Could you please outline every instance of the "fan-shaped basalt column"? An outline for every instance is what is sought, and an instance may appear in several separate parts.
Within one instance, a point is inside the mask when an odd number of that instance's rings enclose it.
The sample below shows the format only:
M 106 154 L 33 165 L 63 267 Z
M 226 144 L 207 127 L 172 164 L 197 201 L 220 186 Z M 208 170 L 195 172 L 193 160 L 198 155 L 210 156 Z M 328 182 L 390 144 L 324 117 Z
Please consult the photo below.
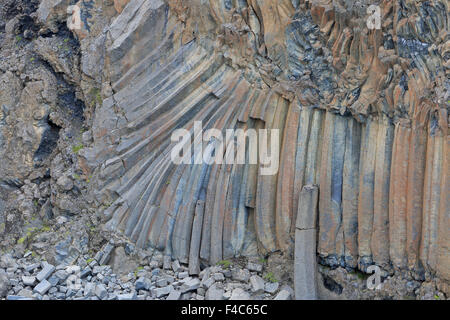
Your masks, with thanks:
M 155 1 L 131 0 L 110 26 L 105 72 L 110 80 L 110 92 L 96 113 L 94 128 L 95 147 L 90 152 L 91 163 L 97 163 L 95 190 L 98 200 L 108 204 L 104 211 L 109 229 L 122 231 L 141 247 L 157 249 L 190 265 L 191 273 L 197 273 L 200 260 L 212 263 L 231 257 L 269 253 L 278 250 L 292 252 L 297 214 L 302 204 L 298 197 L 304 185 L 319 185 L 318 250 L 322 263 L 335 266 L 359 267 L 362 271 L 372 264 L 435 274 L 444 279 L 450 279 L 448 183 L 448 110 L 443 99 L 447 99 L 442 89 L 448 82 L 445 77 L 448 72 L 448 40 L 440 30 L 448 30 L 448 8 L 441 2 L 385 1 L 381 3 L 382 25 L 381 30 L 368 30 L 366 23 L 366 6 L 345 8 L 337 1 L 215 1 L 208 4 L 198 1 Z M 279 170 L 274 175 L 261 175 L 262 164 L 248 162 L 252 154 L 247 143 L 245 150 L 246 162 L 203 163 L 176 165 L 171 159 L 171 152 L 176 143 L 170 140 L 176 129 L 188 129 L 192 138 L 187 145 L 200 142 L 208 160 L 216 156 L 217 139 L 204 139 L 195 128 L 199 120 L 204 130 L 215 128 L 225 135 L 225 129 L 279 129 Z M 232 153 L 224 153 L 224 159 L 232 160 Z M 231 151 L 234 141 L 223 148 Z

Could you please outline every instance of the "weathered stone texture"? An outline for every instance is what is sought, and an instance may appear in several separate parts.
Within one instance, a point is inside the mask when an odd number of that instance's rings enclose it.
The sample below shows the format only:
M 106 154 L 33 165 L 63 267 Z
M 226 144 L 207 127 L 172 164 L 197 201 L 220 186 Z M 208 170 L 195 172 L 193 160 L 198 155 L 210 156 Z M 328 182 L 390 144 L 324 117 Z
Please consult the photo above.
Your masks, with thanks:
M 386 269 L 411 270 L 421 279 L 425 274 L 450 280 L 448 164 L 449 76 L 448 2 L 443 1 L 328 1 L 252 0 L 244 1 L 156 0 L 123 0 L 91 6 L 79 0 L 83 22 L 80 30 L 72 30 L 80 42 L 82 58 L 73 60 L 55 56 L 50 47 L 56 39 L 43 38 L 36 41 L 37 53 L 70 83 L 80 82 L 84 89 L 96 84 L 92 95 L 98 100 L 92 116 L 92 143 L 78 154 L 85 172 L 92 175 L 90 189 L 94 204 L 102 211 L 106 230 L 122 232 L 140 247 L 156 249 L 190 266 L 190 273 L 197 274 L 201 260 L 214 264 L 224 259 L 246 255 L 266 254 L 279 250 L 292 253 L 295 243 L 297 213 L 302 206 L 300 192 L 305 185 L 319 185 L 317 249 L 321 264 L 365 269 L 374 263 Z M 13 178 L 34 164 L 33 159 L 47 125 L 41 120 L 49 115 L 47 100 L 52 101 L 54 77 L 43 72 L 41 77 L 25 83 L 23 89 L 15 74 L 1 71 L 0 84 L 8 83 L 7 90 L 0 91 L 0 146 L 1 154 L 21 153 L 18 164 L 12 167 L 7 155 L 0 163 L 0 179 Z M 206 158 L 211 159 L 218 139 L 200 140 L 195 121 L 201 121 L 204 129 L 279 129 L 279 169 L 275 175 L 262 175 L 264 164 L 175 164 L 171 161 L 172 135 L 177 129 L 185 129 L 202 143 Z M 37 14 L 42 24 L 51 30 L 67 16 L 68 1 L 42 1 Z M 381 11 L 380 29 L 368 28 L 367 6 L 377 2 Z M 17 112 L 18 123 L 10 123 L 7 112 Z M 206 293 L 223 298 L 219 287 Z M 72 207 L 71 202 L 59 200 L 59 206 Z M 245 152 L 247 160 L 254 154 L 247 145 Z M 231 161 L 234 155 L 226 153 L 223 157 Z M 229 151 L 234 142 L 222 146 Z M 20 139 L 5 137 L 10 132 Z
M 446 3 L 438 1 L 424 3 L 389 1 L 381 2 L 381 29 L 368 29 L 366 11 L 369 1 L 354 6 L 333 1 L 245 1 L 234 4 L 224 1 L 203 5 L 196 1 L 135 1 L 128 2 L 109 28 L 106 58 L 112 92 L 97 111 L 94 127 L 94 151 L 98 175 L 98 200 L 114 202 L 105 212 L 110 229 L 123 231 L 142 246 L 150 246 L 162 250 L 183 262 L 199 258 L 215 263 L 223 259 L 244 254 L 244 247 L 256 240 L 260 253 L 277 250 L 292 251 L 299 192 L 306 183 L 320 185 L 318 247 L 322 263 L 366 269 L 369 264 L 419 270 L 419 264 L 432 273 L 438 271 L 437 259 L 449 259 L 444 225 L 448 219 L 448 194 L 441 189 L 447 186 L 445 143 L 448 123 L 445 88 L 447 13 Z M 280 164 L 278 174 L 271 176 L 259 175 L 255 165 L 175 165 L 170 162 L 170 134 L 179 127 L 194 131 L 194 121 L 203 121 L 203 128 L 281 128 Z M 203 214 L 195 209 L 198 200 L 206 201 Z M 254 230 L 250 228 L 249 218 L 254 219 Z M 213 142 L 204 141 L 205 148 Z

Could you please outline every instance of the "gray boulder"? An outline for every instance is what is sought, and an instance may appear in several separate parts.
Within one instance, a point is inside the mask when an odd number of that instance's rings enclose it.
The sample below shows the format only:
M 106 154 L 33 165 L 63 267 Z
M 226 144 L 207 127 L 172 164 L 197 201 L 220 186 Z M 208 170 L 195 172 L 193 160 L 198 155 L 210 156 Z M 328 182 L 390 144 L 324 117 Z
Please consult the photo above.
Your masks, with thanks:
M 0 270 L 0 298 L 2 298 L 6 297 L 7 294 L 11 286 L 11 285 L 6 273 L 2 270 Z

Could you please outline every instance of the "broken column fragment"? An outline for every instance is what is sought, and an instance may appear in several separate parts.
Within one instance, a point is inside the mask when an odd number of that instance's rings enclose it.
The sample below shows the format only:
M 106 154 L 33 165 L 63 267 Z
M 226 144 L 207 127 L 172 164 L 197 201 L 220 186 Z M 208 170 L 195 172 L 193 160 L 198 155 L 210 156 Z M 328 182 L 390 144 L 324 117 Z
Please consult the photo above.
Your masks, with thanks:
M 305 185 L 300 193 L 298 212 L 296 223 L 295 240 L 294 282 L 295 290 L 295 296 L 296 300 L 317 300 L 317 285 L 316 238 L 316 226 L 318 203 L 319 193 L 319 189 L 317 185 Z

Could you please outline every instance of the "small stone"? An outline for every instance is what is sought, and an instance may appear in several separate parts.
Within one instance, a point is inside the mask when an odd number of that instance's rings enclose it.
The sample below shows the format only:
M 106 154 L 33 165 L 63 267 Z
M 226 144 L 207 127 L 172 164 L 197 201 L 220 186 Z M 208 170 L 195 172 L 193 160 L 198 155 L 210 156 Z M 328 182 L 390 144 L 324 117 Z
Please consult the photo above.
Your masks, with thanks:
M 230 300 L 248 300 L 250 299 L 250 295 L 244 290 L 241 288 L 237 288 L 233 290 L 231 295 Z
M 82 279 L 86 277 L 92 273 L 92 269 L 88 266 L 87 267 L 82 270 L 84 271 L 81 271 L 80 276 L 81 280 Z
M 39 268 L 40 264 L 39 263 L 36 263 L 29 265 L 24 268 L 25 271 L 28 272 L 32 272 L 36 269 Z
M 32 30 L 28 29 L 24 31 L 24 38 L 28 40 L 31 40 L 33 38 L 34 34 Z
M 291 297 L 294 297 L 295 296 L 295 292 L 294 291 L 290 286 L 285 284 L 286 285 L 281 286 L 280 291 L 284 290 L 289 292 Z
M 101 284 L 100 284 L 96 286 L 95 291 L 95 295 L 101 300 L 102 300 L 106 298 L 108 293 L 107 292 L 106 288 Z
M 235 280 L 243 282 L 248 282 L 250 278 L 250 273 L 248 270 L 244 269 L 234 269 L 232 272 L 232 279 Z
M 149 290 L 149 289 L 151 285 L 151 281 L 148 279 L 144 277 L 140 277 L 135 283 L 135 288 L 137 291 L 142 290 Z
M 132 255 L 135 250 L 135 246 L 133 244 L 127 243 L 126 243 L 124 247 L 125 253 L 128 255 Z
M 224 300 L 224 291 L 222 287 L 217 283 L 215 283 L 207 290 L 206 295 L 206 300 Z
M 226 278 L 230 278 L 232 277 L 232 273 L 231 270 L 227 269 L 228 270 L 224 270 L 223 273 Z
M 164 256 L 163 261 L 163 269 L 166 270 L 170 269 L 172 266 L 171 261 L 171 257 L 169 256 Z
M 159 298 L 171 294 L 169 293 L 173 290 L 173 286 L 171 285 L 161 288 L 159 288 L 155 289 L 155 294 L 157 298 Z
M 51 287 L 49 291 L 47 292 L 51 295 L 55 294 L 58 290 L 56 287 Z
M 151 273 L 153 275 L 151 276 L 156 276 L 160 275 L 161 271 L 162 270 L 158 268 L 154 268 L 156 269 L 153 269 Z
M 84 132 L 82 135 L 82 139 L 83 143 L 87 145 L 91 142 L 92 138 L 92 131 L 89 130 L 89 131 Z
M 97 275 L 102 272 L 103 268 L 100 266 L 95 266 L 92 271 L 92 272 L 93 275 Z
M 171 291 L 167 298 L 167 300 L 180 300 L 181 294 L 181 292 L 177 290 L 172 290 L 174 291 Z
M 163 277 L 159 277 L 155 282 L 155 285 L 158 287 L 164 287 L 168 285 L 168 281 L 167 278 Z
M 93 268 L 98 265 L 98 264 L 97 260 L 93 260 L 87 265 L 92 268 Z
M 36 281 L 36 277 L 32 276 L 22 276 L 22 280 L 25 286 L 32 286 L 34 285 Z
M 265 292 L 267 292 L 271 294 L 275 293 L 278 289 L 279 287 L 279 283 L 277 282 L 271 283 L 273 282 L 267 282 L 265 285 Z
M 209 277 L 210 273 L 210 268 L 206 268 L 204 269 L 200 272 L 198 276 L 199 278 L 199 279 L 203 280 L 205 277 L 205 276 Z
M 192 296 L 193 298 L 193 293 L 191 292 L 187 292 L 181 295 L 181 300 L 191 300 Z
M 94 295 L 92 294 L 95 294 L 95 289 L 96 287 L 94 283 L 90 282 L 87 282 L 84 289 L 84 296 L 88 296 L 87 297 Z
M 46 262 L 43 266 L 43 269 L 37 274 L 36 278 L 38 281 L 42 281 L 45 280 L 50 277 L 51 274 L 55 271 L 55 267 L 54 266 L 47 263 Z
M 65 224 L 68 220 L 65 216 L 58 216 L 56 219 L 56 223 L 59 225 Z
M 179 272 L 178 274 L 178 278 L 181 279 L 187 278 L 189 275 L 189 273 L 185 271 L 186 272 Z
M 197 289 L 197 294 L 204 296 L 205 296 L 206 292 L 207 291 L 203 288 L 201 287 Z
M 67 176 L 64 175 L 57 179 L 57 185 L 61 187 L 62 189 L 66 191 L 70 191 L 73 187 L 74 185 L 72 180 Z
M 73 297 L 76 293 L 77 292 L 69 288 L 66 292 L 66 298 L 68 298 Z
M 250 283 L 252 287 L 252 292 L 255 293 L 260 293 L 264 292 L 265 286 L 264 280 L 260 277 L 256 275 L 250 277 Z
M 291 293 L 289 291 L 285 290 L 281 290 L 276 296 L 274 299 L 275 300 L 291 300 Z
M 59 282 L 59 278 L 54 275 L 52 276 L 47 279 L 51 284 L 52 286 L 56 286 Z
M 169 275 L 165 275 L 165 277 L 170 285 L 171 284 L 175 281 L 175 278 L 173 276 Z M 182 282 L 184 280 L 183 278 Z
M 55 298 L 59 300 L 64 300 L 65 298 L 65 293 L 59 292 L 55 294 Z
M 51 287 L 51 283 L 46 280 L 42 280 L 33 290 L 33 292 L 37 293 L 41 295 L 44 295 Z
M 59 270 L 55 272 L 54 276 L 57 277 L 60 283 L 64 282 L 68 277 L 69 275 L 69 273 L 64 270 Z
M 180 270 L 181 266 L 178 260 L 175 260 L 172 264 L 172 268 L 174 272 L 178 272 Z
M 21 296 L 29 298 L 33 298 L 33 292 L 31 290 L 27 289 L 23 289 L 18 292 L 19 297 L 20 296 Z
M 249 271 L 262 272 L 263 266 L 260 264 L 259 264 L 252 262 L 248 262 L 247 267 L 247 268 Z
M 102 257 L 98 260 L 100 265 L 104 265 L 108 263 L 110 259 L 111 255 L 112 252 L 115 247 L 113 244 L 109 243 L 108 243 L 103 250 L 103 252 Z
M 210 278 L 204 278 L 201 283 L 202 287 L 206 289 L 209 289 L 215 282 L 214 278 L 212 277 L 208 277 Z
M 136 297 L 136 292 L 132 292 L 132 293 L 125 294 L 121 294 L 117 295 L 117 299 L 120 300 L 136 300 L 137 296 Z
M 200 285 L 201 282 L 200 281 L 198 278 L 194 278 L 187 281 L 181 286 L 181 292 L 184 293 L 189 291 L 193 291 L 198 289 Z
M 232 292 L 230 291 L 228 291 L 224 293 L 223 296 L 225 299 L 230 299 L 232 294 Z
M 42 295 L 41 295 L 38 293 L 33 293 L 33 299 L 38 300 L 42 300 Z
M 223 273 L 215 273 L 213 276 L 216 282 L 217 281 L 224 281 L 225 279 L 225 275 L 224 277 Z

